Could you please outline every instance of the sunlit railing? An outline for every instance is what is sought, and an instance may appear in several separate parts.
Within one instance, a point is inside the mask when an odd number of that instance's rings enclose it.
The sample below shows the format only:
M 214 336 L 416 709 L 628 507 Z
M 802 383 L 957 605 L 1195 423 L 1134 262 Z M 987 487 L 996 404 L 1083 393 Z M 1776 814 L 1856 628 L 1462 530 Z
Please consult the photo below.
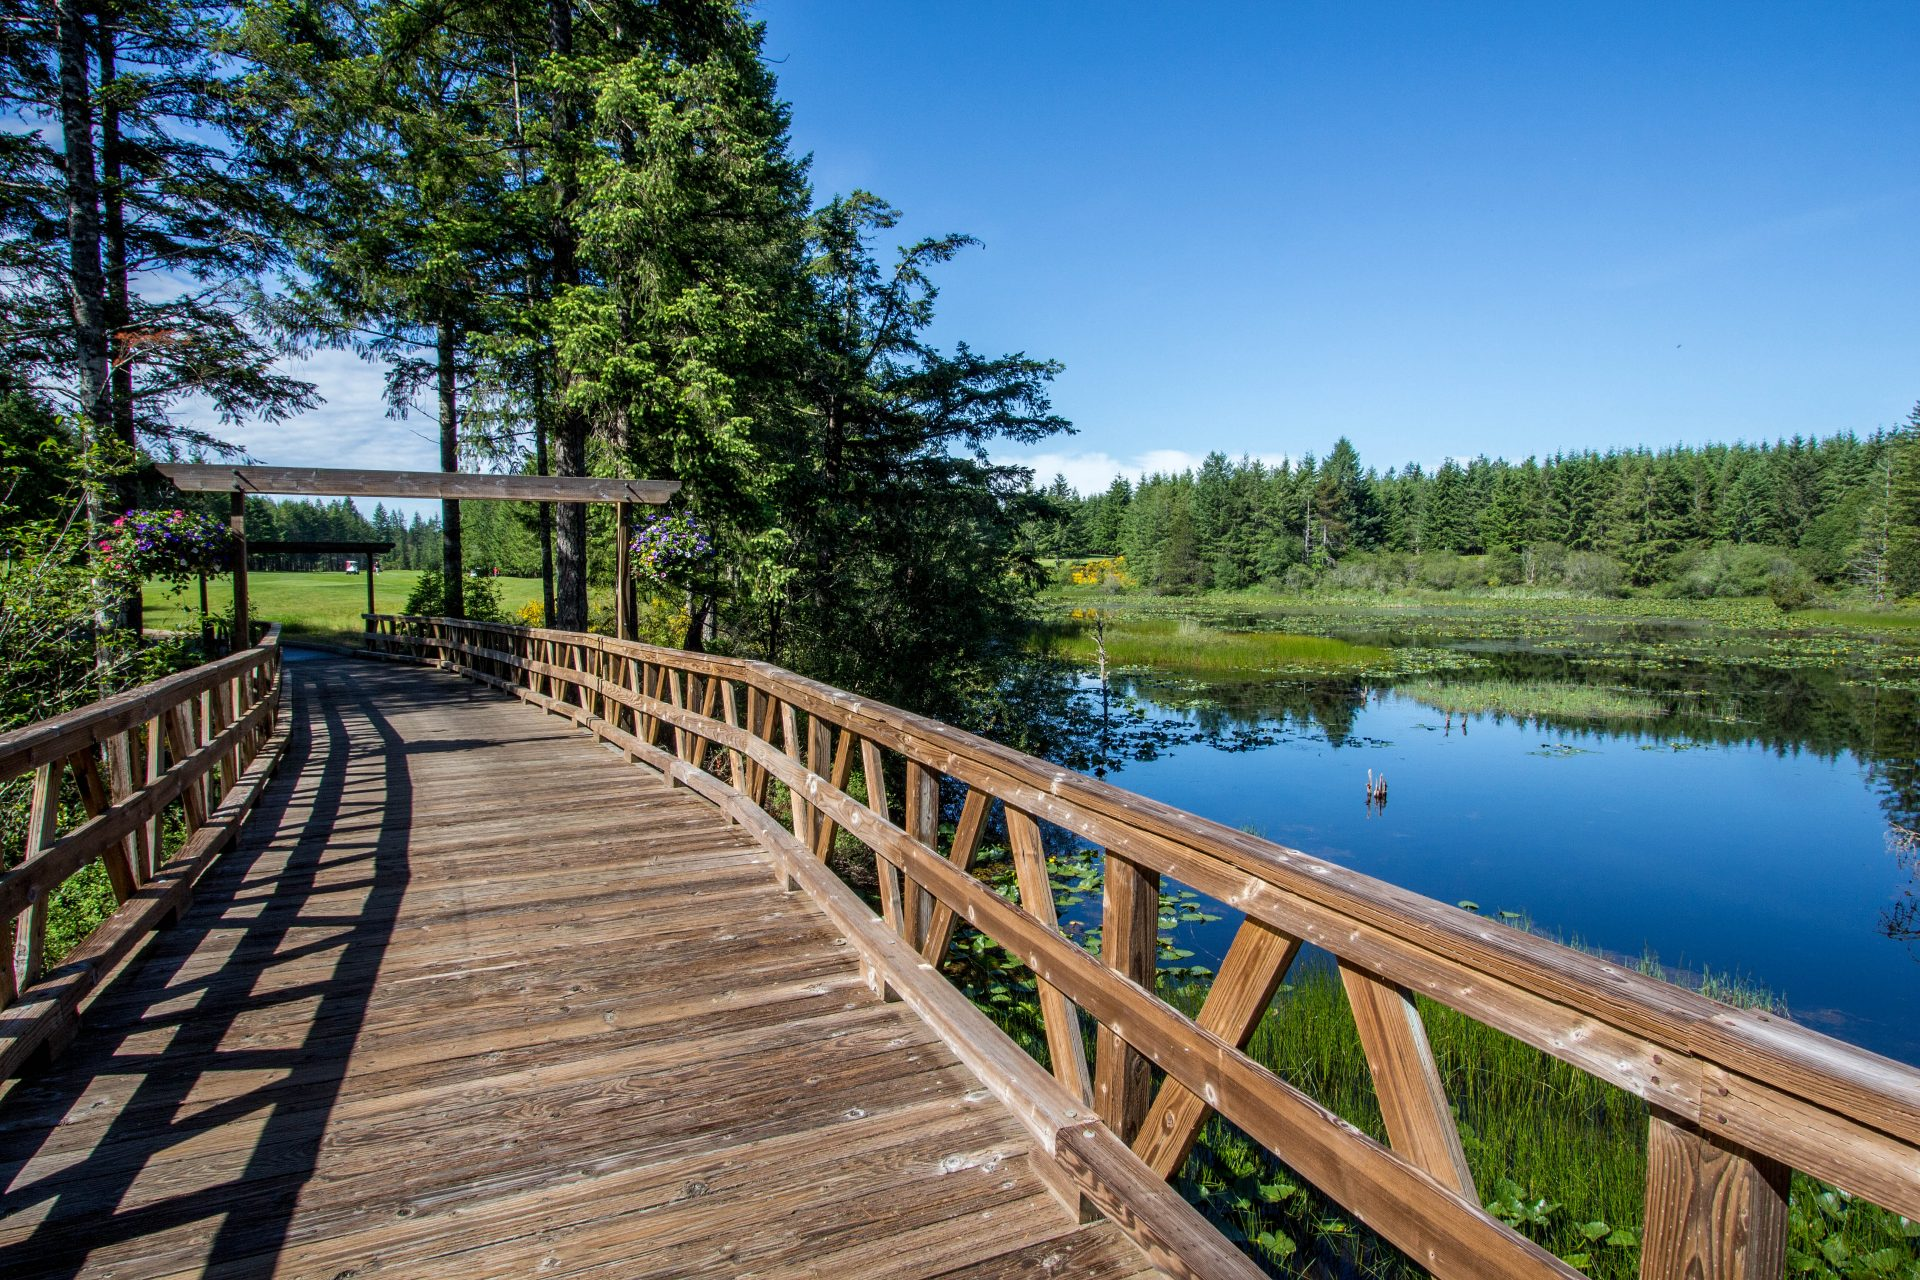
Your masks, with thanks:
M 715 803 L 770 851 L 789 887 L 807 889 L 860 950 L 871 987 L 908 1002 L 1029 1127 L 1055 1190 L 1113 1216 L 1167 1270 L 1190 1275 L 1256 1275 L 1251 1264 L 1167 1188 L 1211 1111 L 1222 1115 L 1438 1277 L 1571 1276 L 1580 1273 L 1482 1209 L 1414 997 L 1422 994 L 1644 1099 L 1650 1111 L 1642 1276 L 1779 1277 L 1784 1263 L 1788 1174 L 1796 1168 L 1905 1216 L 1920 1219 L 1920 1073 L 1762 1012 L 1743 1011 L 1047 763 L 939 723 L 827 687 L 768 664 L 675 651 L 585 634 L 381 615 L 369 643 L 390 654 L 433 660 L 559 714 Z M 1302 944 L 1336 956 L 1390 1139 L 1376 1142 L 1250 1058 L 1243 1050 Z M 1177 1011 L 1154 992 L 1161 876 L 1218 899 L 1246 916 L 1196 1017 Z M 937 968 L 961 920 L 1018 956 L 1038 979 L 1051 1076 L 950 986 Z M 1102 954 L 1094 957 L 1059 930 L 1040 826 L 1051 823 L 1105 850 Z M 1017 906 L 969 874 L 995 801 L 1001 802 L 1020 892 Z M 877 916 L 825 863 L 840 830 L 874 851 L 882 906 Z M 773 781 L 788 793 L 778 819 L 767 808 Z M 865 802 L 847 791 L 855 770 L 863 775 Z M 1095 1023 L 1090 1061 L 1080 1019 Z M 958 817 L 943 840 L 942 809 Z
M 179 913 L 200 873 L 233 837 L 280 754 L 280 651 L 276 626 L 259 645 L 60 716 L 0 736 L 0 783 L 31 776 L 24 844 L 17 864 L 0 876 L 0 1079 L 15 1073 L 37 1056 L 57 1053 L 73 1035 L 81 1002 L 150 931 Z M 47 929 L 57 890 L 97 861 L 103 864 L 117 908 L 54 963 L 48 964 Z

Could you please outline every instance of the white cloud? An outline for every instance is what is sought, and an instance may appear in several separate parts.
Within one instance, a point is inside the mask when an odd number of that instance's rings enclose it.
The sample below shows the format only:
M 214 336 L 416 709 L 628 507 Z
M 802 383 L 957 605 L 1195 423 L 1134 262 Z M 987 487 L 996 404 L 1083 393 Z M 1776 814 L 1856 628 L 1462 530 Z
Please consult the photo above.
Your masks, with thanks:
M 307 358 L 281 360 L 280 370 L 314 383 L 323 402 L 313 410 L 279 423 L 250 422 L 238 425 L 218 423 L 207 405 L 184 405 L 179 417 L 209 434 L 240 447 L 263 465 L 405 470 L 438 470 L 438 424 L 430 406 L 403 419 L 387 417 L 383 368 L 346 351 L 322 350 Z M 439 502 L 386 499 L 386 505 L 407 514 L 438 515 Z M 371 510 L 364 499 L 357 504 Z
M 314 383 L 323 401 L 315 410 L 281 423 L 218 424 L 205 406 L 188 406 L 180 416 L 208 433 L 246 449 L 260 463 L 271 465 L 423 470 L 438 469 L 437 423 L 430 406 L 403 419 L 387 417 L 382 367 L 344 351 L 323 350 L 306 359 L 282 361 L 283 370 Z M 1016 453 L 995 452 L 994 461 L 1031 467 L 1040 486 L 1062 473 L 1079 493 L 1090 495 L 1104 490 L 1116 475 L 1135 480 L 1147 475 L 1198 470 L 1206 453 L 1161 447 L 1121 458 L 1104 451 Z M 406 514 L 437 515 L 438 502 L 388 501 Z M 1289 455 L 1264 453 L 1250 455 L 1272 467 L 1289 463 Z
M 1124 475 L 1131 480 L 1158 473 L 1174 474 L 1200 468 L 1206 454 L 1176 449 L 1155 449 L 1121 459 L 1103 451 L 1081 452 L 1046 452 L 1022 455 L 995 454 L 995 462 L 1027 466 L 1033 470 L 1036 484 L 1045 486 L 1057 475 L 1064 475 L 1071 486 L 1085 496 L 1105 490 L 1116 476 Z M 1270 466 L 1281 466 L 1291 461 L 1285 454 L 1255 454 L 1249 455 Z

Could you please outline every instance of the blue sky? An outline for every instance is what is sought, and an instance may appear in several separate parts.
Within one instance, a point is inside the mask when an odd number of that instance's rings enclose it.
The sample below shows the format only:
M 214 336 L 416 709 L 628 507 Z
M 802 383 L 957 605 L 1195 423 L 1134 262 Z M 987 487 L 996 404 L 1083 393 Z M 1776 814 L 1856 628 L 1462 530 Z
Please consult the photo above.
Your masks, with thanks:
M 1089 486 L 1122 469 L 1182 464 L 1209 451 L 1294 456 L 1348 435 L 1372 465 L 1572 448 L 1872 430 L 1906 417 L 1920 383 L 1920 4 L 1235 4 L 853 3 L 846 0 L 764 0 L 767 45 L 819 198 L 864 186 L 904 210 L 903 237 L 961 229 L 985 242 L 944 271 L 939 337 L 1063 360 L 1054 400 L 1080 433 L 1048 447 L 1006 453 Z M 377 376 L 335 356 L 314 370 L 331 405 L 304 430 L 247 431 L 242 438 L 267 462 L 320 447 L 363 465 L 395 465 L 396 427 L 379 419 Z M 431 466 L 431 420 L 414 420 L 416 460 Z

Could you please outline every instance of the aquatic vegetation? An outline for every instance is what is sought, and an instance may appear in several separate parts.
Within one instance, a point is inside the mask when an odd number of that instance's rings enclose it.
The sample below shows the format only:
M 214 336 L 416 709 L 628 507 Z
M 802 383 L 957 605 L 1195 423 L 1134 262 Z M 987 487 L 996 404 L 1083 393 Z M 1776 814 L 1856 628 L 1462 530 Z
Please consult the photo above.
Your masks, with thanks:
M 1805 623 L 1863 629 L 1874 631 L 1903 631 L 1920 629 L 1920 612 L 1908 610 L 1824 609 L 1804 611 L 1798 615 L 1798 620 Z
M 1667 707 L 1659 700 L 1641 692 L 1601 686 L 1545 681 L 1489 680 L 1454 683 L 1427 678 L 1403 682 L 1394 687 L 1399 692 L 1435 709 L 1458 715 L 1490 713 L 1518 718 L 1575 719 L 1649 719 L 1666 715 Z
M 1340 673 L 1391 668 L 1391 655 L 1383 648 L 1322 636 L 1270 631 L 1231 631 L 1217 629 L 1190 619 L 1129 618 L 1108 622 L 1103 640 L 1109 667 L 1151 667 L 1215 673 Z M 1039 639 L 1070 659 L 1090 663 L 1098 660 L 1098 650 L 1092 629 L 1083 616 L 1043 630 Z

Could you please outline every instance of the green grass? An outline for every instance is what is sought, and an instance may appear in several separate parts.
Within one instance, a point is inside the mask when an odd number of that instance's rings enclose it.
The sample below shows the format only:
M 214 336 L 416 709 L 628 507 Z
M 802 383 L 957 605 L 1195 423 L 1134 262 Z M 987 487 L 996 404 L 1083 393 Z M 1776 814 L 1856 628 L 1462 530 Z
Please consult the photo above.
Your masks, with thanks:
M 366 606 L 366 578 L 337 572 L 265 572 L 249 574 L 249 595 L 253 619 L 282 623 L 284 635 L 355 646 L 363 633 L 362 614 Z M 192 585 L 177 593 L 150 584 L 145 594 L 145 617 L 148 628 L 197 631 L 199 624 L 197 587 Z M 390 570 L 375 575 L 376 603 L 379 612 L 399 612 L 420 576 L 419 571 Z M 503 608 L 510 614 L 525 604 L 540 599 L 542 589 L 538 578 L 495 578 Z M 217 616 L 231 611 L 231 580 L 224 578 L 209 583 L 209 607 Z
M 1522 719 L 1533 717 L 1599 720 L 1656 718 L 1666 713 L 1663 703 L 1645 694 L 1614 688 L 1548 681 L 1496 680 L 1454 682 L 1425 678 L 1398 683 L 1394 689 L 1438 710 L 1461 715 L 1494 713 Z
M 1244 673 L 1282 671 L 1336 672 L 1378 668 L 1392 661 L 1386 650 L 1331 638 L 1278 632 L 1218 630 L 1188 619 L 1128 618 L 1110 621 L 1104 638 L 1109 665 L 1120 667 L 1142 666 L 1214 673 Z M 1043 640 L 1069 659 L 1091 665 L 1098 661 L 1098 644 L 1093 626 L 1082 617 L 1048 629 Z
M 1172 596 L 1137 589 L 1116 592 L 1102 587 L 1058 585 L 1048 589 L 1045 599 L 1058 609 L 1099 609 L 1120 620 L 1173 614 L 1201 618 L 1215 616 L 1335 620 L 1449 618 L 1513 624 L 1573 620 L 1604 623 L 1682 623 L 1767 632 L 1832 626 L 1860 632 L 1908 635 L 1920 626 L 1920 610 L 1909 608 L 1872 608 L 1837 600 L 1828 608 L 1783 612 L 1766 597 L 1668 598 L 1642 592 L 1618 597 L 1574 594 L 1562 589 L 1507 587 L 1468 592 L 1408 588 L 1387 594 L 1326 589 L 1294 594 L 1263 588 Z

